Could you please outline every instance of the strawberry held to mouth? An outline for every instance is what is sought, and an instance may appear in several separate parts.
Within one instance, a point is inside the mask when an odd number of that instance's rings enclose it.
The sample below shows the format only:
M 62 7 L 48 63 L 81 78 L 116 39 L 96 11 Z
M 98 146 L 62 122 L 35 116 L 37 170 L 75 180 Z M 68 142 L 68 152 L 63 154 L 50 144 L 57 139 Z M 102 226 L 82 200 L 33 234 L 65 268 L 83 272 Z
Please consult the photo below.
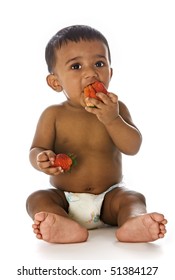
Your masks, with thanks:
M 97 81 L 89 85 L 84 88 L 84 94 L 85 98 L 90 97 L 90 98 L 94 98 L 98 100 L 102 100 L 95 94 L 98 92 L 103 92 L 104 94 L 108 94 L 108 92 L 103 83 L 101 82 Z M 86 105 L 89 107 L 95 107 L 94 105 L 89 102 L 86 101 Z
M 72 166 L 76 165 L 76 159 L 75 155 L 71 154 L 65 154 L 61 153 L 56 155 L 54 163 L 53 163 L 52 167 L 60 167 L 62 168 L 64 172 L 71 171 Z

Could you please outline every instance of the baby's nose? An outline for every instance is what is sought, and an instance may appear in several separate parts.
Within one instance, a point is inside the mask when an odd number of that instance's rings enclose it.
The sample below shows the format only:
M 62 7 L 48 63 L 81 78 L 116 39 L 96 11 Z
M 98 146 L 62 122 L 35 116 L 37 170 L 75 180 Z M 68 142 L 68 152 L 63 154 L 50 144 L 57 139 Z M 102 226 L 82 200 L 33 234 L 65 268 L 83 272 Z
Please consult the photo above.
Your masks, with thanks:
M 86 67 L 85 71 L 84 72 L 84 77 L 87 78 L 97 77 L 97 73 L 95 68 L 93 67 Z

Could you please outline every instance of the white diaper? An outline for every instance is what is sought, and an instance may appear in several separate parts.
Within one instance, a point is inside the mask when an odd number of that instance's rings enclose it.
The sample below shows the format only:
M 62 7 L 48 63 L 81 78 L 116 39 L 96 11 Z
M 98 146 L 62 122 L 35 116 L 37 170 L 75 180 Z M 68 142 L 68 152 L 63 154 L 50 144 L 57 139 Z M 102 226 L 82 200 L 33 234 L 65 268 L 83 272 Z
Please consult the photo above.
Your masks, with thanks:
M 105 194 L 113 189 L 117 187 L 121 187 L 121 183 L 112 186 L 106 191 L 102 193 L 97 195 L 95 194 L 84 193 L 80 193 L 64 192 L 67 200 L 69 204 L 69 208 L 68 211 L 69 215 L 72 219 L 77 221 L 80 224 L 88 229 L 92 229 L 97 228 L 104 226 L 104 224 L 100 219 L 100 217 L 101 209 Z

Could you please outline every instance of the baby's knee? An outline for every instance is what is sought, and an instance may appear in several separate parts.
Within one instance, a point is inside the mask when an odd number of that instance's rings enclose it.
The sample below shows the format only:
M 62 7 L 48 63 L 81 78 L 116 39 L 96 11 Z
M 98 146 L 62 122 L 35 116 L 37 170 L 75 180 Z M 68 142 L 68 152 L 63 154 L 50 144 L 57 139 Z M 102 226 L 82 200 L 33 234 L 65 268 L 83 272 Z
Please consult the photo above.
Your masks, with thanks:
M 37 191 L 36 191 L 30 194 L 27 199 L 26 202 L 26 204 L 30 204 L 31 201 L 36 200 L 40 200 L 42 196 L 46 194 L 46 191 L 44 190 L 39 190 Z
M 134 191 L 128 190 L 125 192 L 126 197 L 129 199 L 134 200 L 138 200 L 145 204 L 146 206 L 146 199 L 144 195 L 142 193 Z
M 26 202 L 26 208 L 28 213 L 29 213 L 31 208 L 32 208 L 33 205 L 37 205 L 38 202 L 46 195 L 47 195 L 46 192 L 46 190 L 38 190 L 40 191 L 36 191 L 30 194 L 27 199 Z

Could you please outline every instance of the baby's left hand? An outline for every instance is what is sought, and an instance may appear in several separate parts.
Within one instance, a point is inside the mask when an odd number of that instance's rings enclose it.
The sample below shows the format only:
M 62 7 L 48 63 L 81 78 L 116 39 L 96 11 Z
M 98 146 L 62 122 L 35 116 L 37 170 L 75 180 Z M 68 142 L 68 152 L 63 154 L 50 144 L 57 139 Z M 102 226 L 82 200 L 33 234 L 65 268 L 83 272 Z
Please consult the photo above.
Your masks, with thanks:
M 118 96 L 113 93 L 108 93 L 108 95 L 105 94 L 100 92 L 95 94 L 102 100 L 98 100 L 93 98 L 88 98 L 88 100 L 97 108 L 85 107 L 85 109 L 89 112 L 95 114 L 100 121 L 105 125 L 109 124 L 112 121 L 119 116 L 119 111 Z

